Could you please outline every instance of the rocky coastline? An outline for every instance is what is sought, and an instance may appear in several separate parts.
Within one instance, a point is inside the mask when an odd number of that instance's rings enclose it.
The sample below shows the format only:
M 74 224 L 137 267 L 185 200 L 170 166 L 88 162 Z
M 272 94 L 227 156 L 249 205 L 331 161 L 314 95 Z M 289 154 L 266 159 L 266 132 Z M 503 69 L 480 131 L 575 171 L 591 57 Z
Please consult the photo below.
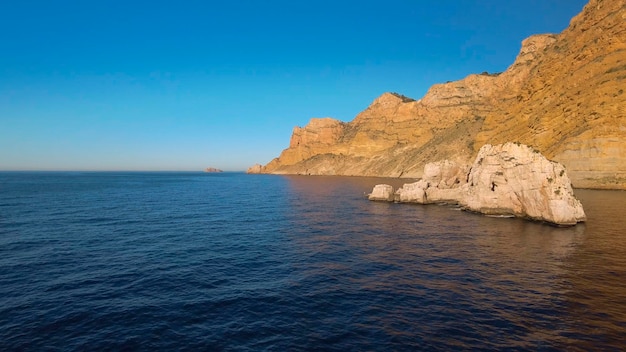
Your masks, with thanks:
M 562 164 L 549 160 L 532 148 L 518 143 L 507 143 L 493 146 L 488 144 L 482 147 L 471 166 L 447 160 L 425 164 L 422 179 L 414 183 L 409 183 L 395 191 L 392 186 L 384 184 L 376 185 L 369 196 L 369 200 L 421 204 L 444 203 L 458 204 L 462 209 L 487 215 L 512 216 L 550 223 L 560 226 L 572 226 L 587 219 L 581 203 L 575 196 L 567 172 Z
M 436 160 L 447 160 L 461 164 L 469 164 L 483 145 L 519 142 L 530 146 L 549 158 L 565 165 L 574 188 L 626 189 L 626 60 L 626 0 L 589 0 L 583 11 L 572 19 L 568 27 L 562 33 L 534 35 L 522 41 L 520 52 L 511 65 L 502 73 L 473 74 L 459 80 L 433 85 L 421 99 L 412 99 L 397 93 L 383 93 L 349 123 L 330 118 L 313 118 L 305 127 L 294 127 L 289 146 L 280 155 L 265 165 L 257 165 L 249 169 L 248 173 L 366 176 L 421 178 L 426 164 Z

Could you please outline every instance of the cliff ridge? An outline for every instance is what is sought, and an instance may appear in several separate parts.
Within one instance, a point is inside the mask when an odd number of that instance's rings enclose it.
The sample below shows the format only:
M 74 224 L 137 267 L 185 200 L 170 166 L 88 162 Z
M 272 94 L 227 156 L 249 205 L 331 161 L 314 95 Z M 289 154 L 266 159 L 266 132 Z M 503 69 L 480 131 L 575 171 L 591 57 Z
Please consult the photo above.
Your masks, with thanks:
M 524 40 L 519 53 L 512 65 L 501 73 L 472 74 L 461 80 L 433 85 L 421 99 L 412 99 L 397 93 L 383 93 L 350 122 L 345 123 L 331 118 L 313 119 L 306 126 L 294 128 L 290 144 L 278 157 L 256 171 L 266 173 L 406 177 L 422 177 L 424 165 L 433 160 L 447 160 L 468 164 L 483 145 L 519 142 L 530 146 L 565 166 L 575 187 L 626 189 L 626 32 L 626 0 L 591 0 L 562 33 L 534 35 Z

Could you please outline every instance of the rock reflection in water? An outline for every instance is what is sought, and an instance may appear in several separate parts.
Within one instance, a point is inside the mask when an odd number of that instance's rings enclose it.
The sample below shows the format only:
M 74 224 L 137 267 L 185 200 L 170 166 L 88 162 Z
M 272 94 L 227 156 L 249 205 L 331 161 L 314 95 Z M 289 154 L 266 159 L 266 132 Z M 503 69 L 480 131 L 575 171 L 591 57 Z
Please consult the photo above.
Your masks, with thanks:
M 626 300 L 614 300 L 626 293 L 626 288 L 619 278 L 626 277 L 626 266 L 623 239 L 601 226 L 604 216 L 613 216 L 622 224 L 611 224 L 609 228 L 626 228 L 619 214 L 611 214 L 609 208 L 624 201 L 624 193 L 579 192 L 590 217 L 587 223 L 568 228 L 559 228 L 519 219 L 492 218 L 464 212 L 445 206 L 429 206 L 353 201 L 381 181 L 365 178 L 313 177 L 288 177 L 291 205 L 297 215 L 291 219 L 292 227 L 288 232 L 302 260 L 299 267 L 304 284 L 298 287 L 320 287 L 316 293 L 303 293 L 306 297 L 340 307 L 353 307 L 350 312 L 333 312 L 352 315 L 347 328 L 355 331 L 377 329 L 385 336 L 421 336 L 416 347 L 452 346 L 474 347 L 478 338 L 486 347 L 555 348 L 593 348 L 593 344 L 584 347 L 581 342 L 602 340 L 606 347 L 622 346 L 620 335 L 626 327 L 615 322 L 626 322 Z M 595 264 L 600 261 L 611 272 L 597 272 Z M 612 194 L 608 202 L 597 199 Z M 407 181 L 391 180 L 399 185 Z

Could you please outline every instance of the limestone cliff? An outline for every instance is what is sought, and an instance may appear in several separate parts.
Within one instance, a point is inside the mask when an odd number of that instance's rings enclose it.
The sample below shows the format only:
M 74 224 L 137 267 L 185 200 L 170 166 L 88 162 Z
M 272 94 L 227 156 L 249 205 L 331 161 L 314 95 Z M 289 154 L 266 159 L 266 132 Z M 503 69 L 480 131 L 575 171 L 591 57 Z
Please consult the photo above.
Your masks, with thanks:
M 548 157 L 565 165 L 575 187 L 626 189 L 626 0 L 591 0 L 579 15 L 573 18 L 568 28 L 558 35 L 537 35 L 524 40 L 519 54 L 514 63 L 503 73 L 471 75 L 459 81 L 433 85 L 422 99 L 416 100 L 394 93 L 384 93 L 348 124 L 330 118 L 314 119 L 304 128 L 296 127 L 288 149 L 257 172 L 275 173 L 412 177 L 421 177 L 424 165 L 429 161 L 445 159 L 466 163 L 475 156 L 480 146 L 511 141 L 530 145 Z

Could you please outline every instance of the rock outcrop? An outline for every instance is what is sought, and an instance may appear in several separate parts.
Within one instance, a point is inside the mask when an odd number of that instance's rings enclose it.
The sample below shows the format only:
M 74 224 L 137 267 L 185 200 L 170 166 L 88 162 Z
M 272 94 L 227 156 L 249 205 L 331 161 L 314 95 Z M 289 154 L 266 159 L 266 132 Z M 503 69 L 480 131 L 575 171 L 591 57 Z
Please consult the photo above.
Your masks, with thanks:
M 260 174 L 264 172 L 264 167 L 260 164 L 255 164 L 247 169 L 247 173 L 250 174 Z
M 561 225 L 572 225 L 586 219 L 582 205 L 574 195 L 570 180 L 563 165 L 547 159 L 537 151 L 526 146 L 508 143 L 503 145 L 495 146 L 487 145 L 480 149 L 476 160 L 472 166 L 468 175 L 467 183 L 463 186 L 465 197 L 462 205 L 467 209 L 487 214 L 505 214 L 509 213 L 516 216 L 546 221 Z
M 372 192 L 368 196 L 368 200 L 379 201 L 394 201 L 394 191 L 393 186 L 384 184 L 380 184 L 375 186 Z
M 447 160 L 428 164 L 424 167 L 423 177 L 420 181 L 405 185 L 396 191 L 394 200 L 400 202 L 425 204 L 447 202 L 461 205 L 464 209 L 485 214 L 522 217 L 562 225 L 573 225 L 586 219 L 582 205 L 574 195 L 570 180 L 563 165 L 547 159 L 538 152 L 527 146 L 513 143 L 508 143 L 496 146 L 486 145 L 481 148 L 473 164 L 467 167 Z M 388 194 L 393 191 L 389 185 L 376 185 L 370 199 L 381 200 L 389 199 Z
M 546 34 L 533 36 L 523 41 L 519 55 L 507 70 L 499 74 L 475 74 L 458 81 L 434 85 L 422 99 L 416 100 L 394 93 L 384 93 L 348 124 L 331 118 L 313 119 L 306 127 L 294 129 L 290 146 L 279 156 L 259 171 L 269 173 L 410 177 L 422 177 L 423 167 L 428 161 L 445 159 L 467 165 L 480 146 L 487 144 L 499 144 L 511 141 L 527 144 L 566 166 L 575 187 L 626 189 L 626 58 L 626 0 L 590 0 L 581 13 L 572 19 L 569 27 L 558 35 Z

